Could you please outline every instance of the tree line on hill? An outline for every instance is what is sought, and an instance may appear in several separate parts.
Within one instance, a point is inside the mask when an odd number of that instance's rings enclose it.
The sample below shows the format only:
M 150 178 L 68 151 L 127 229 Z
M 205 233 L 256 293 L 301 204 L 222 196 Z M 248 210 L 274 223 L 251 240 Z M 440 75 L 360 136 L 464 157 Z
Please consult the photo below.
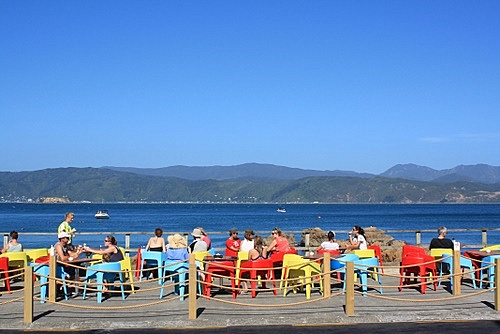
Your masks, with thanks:
M 56 198 L 64 198 L 74 202 L 86 201 L 95 202 L 186 202 L 209 203 L 432 203 L 500 203 L 500 183 L 483 183 L 463 181 L 448 182 L 422 181 L 377 176 L 369 177 L 345 176 L 312 176 L 289 180 L 275 179 L 267 177 L 239 178 L 223 181 L 214 179 L 192 180 L 175 177 L 158 176 L 113 170 L 108 168 L 59 168 L 28 172 L 0 172 L 0 201 L 29 201 L 47 197 Z

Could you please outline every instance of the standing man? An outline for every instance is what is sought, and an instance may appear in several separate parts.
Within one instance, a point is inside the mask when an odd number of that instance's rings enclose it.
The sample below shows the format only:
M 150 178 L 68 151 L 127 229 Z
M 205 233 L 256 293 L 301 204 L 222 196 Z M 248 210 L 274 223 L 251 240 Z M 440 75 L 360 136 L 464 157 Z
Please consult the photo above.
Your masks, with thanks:
M 229 237 L 226 241 L 226 256 L 230 256 L 237 257 L 240 249 L 240 245 L 241 241 L 238 236 L 238 230 L 235 228 L 231 228 L 229 232 Z
M 71 227 L 70 225 L 72 222 L 74 218 L 75 214 L 72 212 L 67 212 L 65 215 L 65 220 L 59 225 L 58 230 L 58 234 L 65 232 L 69 234 L 70 235 L 69 240 L 69 249 L 73 251 L 72 238 L 73 238 L 76 231 L 76 229 Z

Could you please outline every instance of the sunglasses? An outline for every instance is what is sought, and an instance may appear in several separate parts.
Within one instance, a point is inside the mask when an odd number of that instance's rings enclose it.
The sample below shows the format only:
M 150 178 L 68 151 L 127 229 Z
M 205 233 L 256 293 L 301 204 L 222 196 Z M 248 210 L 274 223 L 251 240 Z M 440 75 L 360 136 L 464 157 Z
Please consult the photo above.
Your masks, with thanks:
M 104 242 L 111 242 L 109 240 L 105 239 Z
M 272 232 L 272 234 L 278 234 L 278 232 Z

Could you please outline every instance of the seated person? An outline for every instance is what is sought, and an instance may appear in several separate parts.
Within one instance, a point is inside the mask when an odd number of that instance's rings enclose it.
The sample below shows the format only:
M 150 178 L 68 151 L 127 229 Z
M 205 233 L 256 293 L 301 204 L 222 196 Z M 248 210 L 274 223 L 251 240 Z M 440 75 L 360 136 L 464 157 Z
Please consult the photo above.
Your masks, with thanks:
M 447 228 L 443 226 L 440 226 L 437 231 L 438 233 L 438 237 L 431 240 L 429 247 L 429 249 L 437 248 L 441 248 L 454 249 L 454 246 L 453 241 L 448 238 L 446 238 L 447 232 Z
M 75 251 L 70 251 L 68 247 L 70 238 L 70 234 L 66 232 L 62 232 L 58 234 L 59 242 L 55 244 L 54 249 L 55 256 L 57 261 L 64 262 L 70 262 L 77 258 L 84 250 L 80 247 Z M 65 266 L 63 270 L 67 275 L 69 277 L 75 277 L 75 267 L 69 266 Z
M 248 251 L 248 260 L 251 261 L 255 261 L 264 258 L 262 254 L 264 246 L 263 245 L 263 240 L 261 236 L 256 236 L 253 241 L 254 243 L 254 248 Z M 243 280 L 244 281 L 241 281 L 243 287 L 242 292 L 244 293 L 248 292 L 248 286 L 247 282 Z M 242 278 L 249 278 L 249 274 L 250 273 L 246 272 L 242 275 Z
M 263 248 L 262 254 L 265 259 L 269 256 L 273 256 L 280 253 L 284 254 L 292 249 L 291 248 L 287 239 L 283 236 L 282 237 L 282 232 L 278 227 L 274 228 L 272 232 L 273 240 L 269 245 Z
M 333 250 L 339 250 L 339 244 L 335 242 L 335 234 L 333 231 L 329 231 L 327 235 L 328 239 L 328 240 L 321 243 L 317 250 L 319 251 L 322 250 L 330 251 Z
M 196 228 L 194 229 L 193 230 L 192 235 L 194 239 L 189 246 L 189 249 L 190 253 L 207 251 L 208 250 L 208 246 L 206 242 L 202 240 L 203 236 L 203 235 L 200 229 Z
M 117 242 L 114 236 L 109 235 L 105 237 L 104 244 L 106 248 L 102 250 L 98 249 L 93 249 L 89 247 L 84 247 L 84 251 L 103 255 L 103 262 L 118 262 L 124 259 L 124 256 L 121 250 L 117 245 Z
M 0 252 L 0 253 L 15 252 L 20 252 L 24 251 L 22 244 L 18 242 L 18 232 L 16 231 L 11 231 L 10 234 L 10 239 L 7 245 Z
M 165 242 L 165 241 L 163 237 L 162 238 L 163 230 L 159 227 L 155 229 L 155 236 L 150 238 L 146 246 L 146 251 L 153 251 L 164 252 L 166 251 Z
M 168 242 L 168 246 L 166 254 L 167 255 L 167 259 L 171 260 L 175 260 L 182 261 L 189 259 L 189 252 L 188 252 L 186 239 L 179 234 L 175 234 L 167 238 Z
M 253 229 L 249 228 L 245 230 L 244 234 L 244 238 L 241 243 L 240 245 L 240 249 L 239 251 L 247 252 L 254 248 L 254 237 L 255 233 L 254 233 Z
M 229 231 L 229 238 L 225 241 L 226 249 L 225 255 L 228 256 L 237 257 L 240 250 L 240 247 L 241 241 L 238 236 L 238 230 L 235 228 L 231 228 Z
M 364 235 L 365 234 L 364 229 L 359 226 L 354 226 L 352 231 L 350 232 L 349 233 L 350 245 L 346 246 L 350 249 L 355 249 L 366 250 L 367 248 L 367 243 L 366 239 Z

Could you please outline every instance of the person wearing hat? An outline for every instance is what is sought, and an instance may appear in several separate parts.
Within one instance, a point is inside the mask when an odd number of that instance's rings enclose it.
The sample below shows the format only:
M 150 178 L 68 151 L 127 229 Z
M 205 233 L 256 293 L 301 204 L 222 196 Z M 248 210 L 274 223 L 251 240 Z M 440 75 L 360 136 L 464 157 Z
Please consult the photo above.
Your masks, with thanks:
M 84 250 L 80 247 L 75 251 L 71 251 L 68 246 L 71 235 L 65 231 L 58 233 L 59 242 L 55 244 L 54 248 L 54 252 L 57 260 L 61 262 L 70 262 L 77 258 Z M 67 275 L 71 277 L 75 275 L 75 267 L 67 266 L 63 270 Z
M 247 228 L 244 233 L 244 238 L 241 243 L 239 252 L 240 251 L 242 251 L 247 252 L 254 248 L 254 238 L 255 234 L 252 228 Z
M 175 234 L 167 237 L 168 242 L 167 253 L 167 259 L 171 260 L 175 260 L 182 261 L 189 259 L 189 253 L 187 249 L 187 243 L 186 239 L 179 234 Z
M 202 240 L 203 235 L 200 229 L 196 228 L 194 228 L 192 234 L 191 234 L 194 238 L 194 239 L 189 246 L 191 253 L 198 252 L 206 251 L 208 250 L 208 246 L 206 242 Z
M 231 228 L 229 231 L 229 237 L 226 241 L 226 251 L 225 255 L 228 256 L 237 257 L 239 252 L 240 248 L 241 241 L 238 236 L 238 230 L 235 228 Z
M 202 240 L 206 242 L 207 246 L 207 249 L 210 250 L 211 248 L 211 240 L 208 236 L 207 234 L 202 227 L 197 227 L 201 232 L 203 236 L 202 239 Z

